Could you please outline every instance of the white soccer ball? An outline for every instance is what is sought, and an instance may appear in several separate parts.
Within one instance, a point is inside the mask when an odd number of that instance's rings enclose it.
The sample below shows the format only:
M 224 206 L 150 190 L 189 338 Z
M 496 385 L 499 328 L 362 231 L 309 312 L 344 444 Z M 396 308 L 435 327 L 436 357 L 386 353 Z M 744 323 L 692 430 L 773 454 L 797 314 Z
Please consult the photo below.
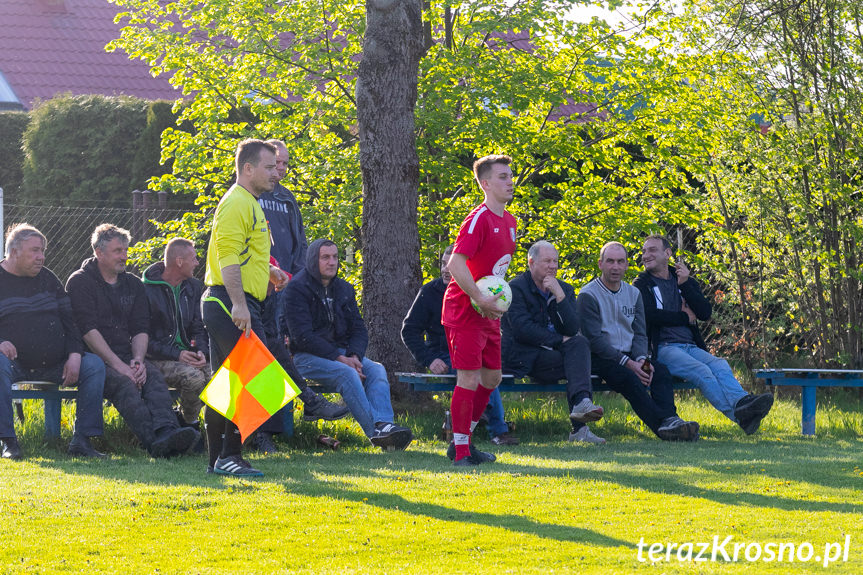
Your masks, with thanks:
M 500 311 L 505 312 L 509 309 L 512 299 L 512 293 L 509 285 L 503 278 L 493 275 L 489 275 L 481 278 L 476 282 L 481 291 L 486 291 L 491 295 L 503 294 L 497 301 L 497 306 Z M 472 299 L 472 306 L 476 311 L 482 313 L 476 302 Z

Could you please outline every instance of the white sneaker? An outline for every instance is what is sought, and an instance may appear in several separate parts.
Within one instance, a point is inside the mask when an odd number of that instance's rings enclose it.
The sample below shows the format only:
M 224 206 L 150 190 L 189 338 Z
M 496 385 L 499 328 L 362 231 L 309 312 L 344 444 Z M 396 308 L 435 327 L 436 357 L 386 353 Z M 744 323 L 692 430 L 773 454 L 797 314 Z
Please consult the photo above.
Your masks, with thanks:
M 568 440 L 570 442 L 581 442 L 595 444 L 605 444 L 606 440 L 594 434 L 586 424 L 576 432 L 570 432 Z
M 596 421 L 602 418 L 604 414 L 603 408 L 596 405 L 588 398 L 584 398 L 581 402 L 574 406 L 570 415 L 570 419 L 582 423 Z

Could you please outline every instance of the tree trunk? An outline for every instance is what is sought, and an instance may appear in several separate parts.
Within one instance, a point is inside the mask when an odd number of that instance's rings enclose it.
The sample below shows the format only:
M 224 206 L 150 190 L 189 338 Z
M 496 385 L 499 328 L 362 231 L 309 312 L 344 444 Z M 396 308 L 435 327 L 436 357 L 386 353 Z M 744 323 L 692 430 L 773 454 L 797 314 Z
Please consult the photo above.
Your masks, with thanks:
M 360 143 L 360 161 L 363 183 L 363 314 L 368 328 L 370 340 L 368 355 L 386 366 L 389 372 L 412 367 L 413 361 L 400 339 L 401 323 L 419 287 L 421 280 L 417 216 L 419 173 L 419 162 L 416 150 L 414 112 L 417 96 L 419 62 L 424 52 L 421 0 L 366 0 L 367 25 L 356 87 L 357 114 Z

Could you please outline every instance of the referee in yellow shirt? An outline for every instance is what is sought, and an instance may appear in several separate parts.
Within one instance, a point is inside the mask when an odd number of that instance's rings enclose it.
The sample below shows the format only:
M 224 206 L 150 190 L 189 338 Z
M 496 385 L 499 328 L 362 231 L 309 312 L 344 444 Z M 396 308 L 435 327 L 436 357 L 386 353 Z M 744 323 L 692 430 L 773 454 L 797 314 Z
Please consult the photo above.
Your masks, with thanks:
M 276 147 L 259 139 L 247 139 L 239 143 L 235 154 L 236 182 L 221 199 L 215 212 L 207 254 L 205 283 L 208 287 L 202 296 L 202 313 L 205 326 L 209 334 L 211 365 L 215 373 L 241 336 L 247 338 L 252 330 L 266 345 L 266 338 L 261 317 L 262 305 L 270 281 L 280 290 L 287 284 L 288 277 L 282 270 L 270 264 L 270 235 L 266 219 L 257 199 L 262 193 L 271 191 L 278 180 L 276 168 Z M 209 406 L 205 410 L 205 422 L 209 448 L 209 463 L 207 471 L 225 475 L 248 477 L 263 476 L 262 472 L 252 467 L 242 456 L 242 442 L 237 426 Z

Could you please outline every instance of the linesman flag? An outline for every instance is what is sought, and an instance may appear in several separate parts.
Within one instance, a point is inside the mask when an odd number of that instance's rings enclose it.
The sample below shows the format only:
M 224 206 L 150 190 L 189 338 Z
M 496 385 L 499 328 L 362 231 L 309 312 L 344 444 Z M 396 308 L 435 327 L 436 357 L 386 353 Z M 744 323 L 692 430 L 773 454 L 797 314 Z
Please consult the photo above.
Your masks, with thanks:
M 263 423 L 300 393 L 295 383 L 282 368 L 256 334 L 252 331 L 249 337 L 240 337 L 236 345 L 201 393 L 200 398 L 209 406 L 237 425 L 243 441 Z

